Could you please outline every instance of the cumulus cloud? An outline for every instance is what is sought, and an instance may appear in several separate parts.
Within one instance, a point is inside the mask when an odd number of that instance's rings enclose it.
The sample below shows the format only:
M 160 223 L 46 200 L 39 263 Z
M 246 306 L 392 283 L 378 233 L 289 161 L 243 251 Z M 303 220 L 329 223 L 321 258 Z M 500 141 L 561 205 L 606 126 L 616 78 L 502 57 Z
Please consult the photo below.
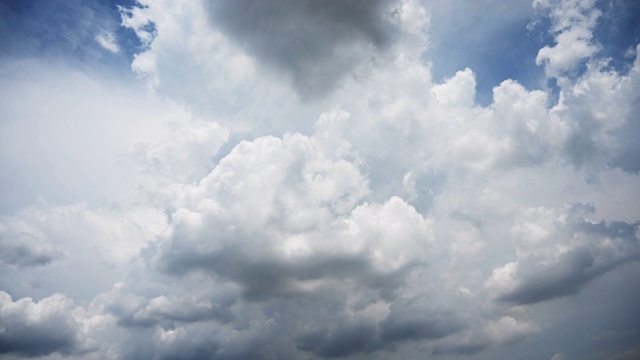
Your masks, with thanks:
M 81 323 L 74 314 L 75 304 L 72 300 L 58 293 L 35 302 L 30 298 L 23 298 L 13 302 L 10 295 L 3 291 L 0 292 L 0 353 L 5 355 L 14 354 L 29 357 L 34 357 L 47 355 L 57 352 L 66 356 L 94 351 L 97 349 L 97 344 L 89 341 L 83 336 Z
M 318 148 L 315 137 L 292 134 L 282 138 L 262 138 L 238 144 L 199 185 L 192 190 L 193 208 L 181 208 L 173 212 L 171 236 L 159 244 L 156 261 L 159 267 L 170 273 L 181 275 L 193 270 L 203 270 L 242 284 L 248 297 L 262 298 L 294 291 L 306 282 L 320 282 L 326 279 L 353 279 L 388 292 L 397 288 L 399 275 L 421 262 L 431 239 L 428 221 L 402 200 L 395 197 L 382 204 L 357 204 L 368 191 L 366 178 L 360 172 L 356 153 L 335 154 L 333 149 Z M 254 252 L 256 246 L 263 248 L 260 254 Z M 224 209 L 221 204 L 235 204 Z M 217 229 L 213 238 L 211 229 Z
M 486 285 L 500 300 L 517 304 L 531 304 L 577 293 L 590 281 L 624 263 L 637 259 L 640 254 L 638 234 L 639 224 L 615 221 L 607 224 L 604 220 L 597 222 L 588 219 L 593 213 L 593 206 L 578 204 L 561 212 L 543 208 L 526 209 L 511 231 L 518 240 L 518 259 L 494 270 Z
M 310 333 L 300 335 L 295 342 L 298 349 L 316 354 L 326 358 L 330 358 L 343 357 L 361 353 L 369 353 L 377 350 L 380 346 L 380 341 L 378 337 L 376 324 L 370 319 L 358 319 L 349 323 L 338 323 L 329 328 L 315 331 Z
M 626 285 L 638 276 L 639 243 L 637 134 L 638 60 L 624 71 L 612 69 L 599 55 L 598 19 L 606 9 L 591 1 L 533 1 L 539 19 L 547 19 L 553 43 L 541 44 L 536 60 L 557 83 L 553 90 L 533 88 L 513 79 L 501 79 L 490 93 L 479 87 L 480 70 L 462 67 L 437 80 L 423 54 L 429 51 L 429 14 L 417 0 L 324 2 L 278 0 L 262 2 L 149 1 L 118 7 L 122 30 L 137 38 L 135 50 L 107 25 L 88 37 L 103 54 L 134 52 L 130 73 L 116 79 L 43 60 L 0 60 L 1 104 L 6 114 L 0 121 L 0 176 L 16 190 L 0 197 L 0 282 L 2 306 L 0 346 L 3 356 L 38 357 L 198 359 L 341 358 L 518 358 L 522 356 L 584 358 L 587 354 L 564 345 L 608 331 L 633 334 L 628 323 L 638 312 L 600 322 L 599 315 L 619 312 L 612 298 L 637 303 L 638 291 Z M 634 344 L 621 338 L 607 341 L 606 354 L 624 353 Z
M 443 309 L 435 309 L 422 298 L 413 299 L 403 299 L 391 305 L 389 314 L 382 320 L 377 323 L 374 318 L 358 316 L 351 318 L 343 318 L 327 327 L 319 326 L 312 330 L 299 336 L 296 340 L 296 345 L 298 349 L 313 353 L 328 358 L 343 357 L 358 354 L 365 354 L 384 349 L 393 351 L 397 343 L 441 339 L 464 328 L 463 322 L 451 311 Z
M 318 3 L 311 1 L 286 1 L 260 2 L 259 3 L 230 1 L 212 2 L 208 4 L 208 8 L 212 26 L 221 29 L 223 33 L 232 39 L 261 63 L 265 63 L 291 76 L 292 82 L 301 95 L 306 98 L 322 95 L 339 85 L 341 78 L 358 66 L 367 65 L 379 58 L 381 53 L 393 47 L 398 38 L 402 35 L 402 6 L 401 2 L 369 1 L 326 1 Z
M 428 301 L 423 298 L 413 299 L 395 302 L 390 308 L 390 312 L 384 320 L 380 322 L 381 332 L 381 337 L 384 342 L 433 339 L 438 339 L 457 332 L 466 326 L 451 310 L 430 308 Z
M 534 0 L 533 7 L 542 11 L 549 11 L 553 25 L 551 31 L 554 35 L 556 43 L 553 47 L 545 46 L 538 53 L 536 60 L 537 65 L 544 64 L 547 76 L 556 77 L 570 71 L 574 71 L 580 62 L 593 56 L 601 48 L 593 40 L 593 30 L 602 12 L 595 7 L 595 1 L 584 1 L 580 0 L 564 1 Z

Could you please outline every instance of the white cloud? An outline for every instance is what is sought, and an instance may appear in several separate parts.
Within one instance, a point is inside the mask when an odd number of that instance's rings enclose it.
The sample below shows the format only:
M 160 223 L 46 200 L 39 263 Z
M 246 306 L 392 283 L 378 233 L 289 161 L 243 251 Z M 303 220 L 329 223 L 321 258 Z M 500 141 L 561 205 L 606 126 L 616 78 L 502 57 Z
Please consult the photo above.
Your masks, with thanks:
M 534 0 L 533 5 L 536 9 L 549 12 L 553 23 L 552 30 L 556 43 L 553 47 L 545 46 L 538 53 L 536 60 L 537 65 L 544 64 L 547 77 L 558 77 L 569 71 L 573 71 L 580 62 L 591 57 L 599 50 L 600 46 L 593 42 L 593 29 L 602 12 L 595 8 L 595 0 L 578 0 L 564 1 Z
M 465 70 L 457 72 L 454 77 L 447 79 L 445 83 L 436 86 L 431 90 L 435 93 L 437 101 L 444 106 L 457 107 L 469 107 L 473 105 L 475 100 L 475 95 L 476 80 L 472 70 L 467 68 Z
M 111 52 L 112 53 L 117 53 L 121 50 L 120 49 L 116 41 L 114 34 L 111 32 L 103 32 L 103 33 L 96 35 L 95 39 L 97 43 L 105 49 Z

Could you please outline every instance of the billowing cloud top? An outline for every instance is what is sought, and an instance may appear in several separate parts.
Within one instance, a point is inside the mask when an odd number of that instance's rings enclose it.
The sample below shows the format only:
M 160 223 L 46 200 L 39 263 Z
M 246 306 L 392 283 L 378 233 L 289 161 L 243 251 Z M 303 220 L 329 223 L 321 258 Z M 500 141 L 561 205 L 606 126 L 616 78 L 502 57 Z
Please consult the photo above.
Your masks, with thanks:
M 512 358 L 535 359 L 629 359 L 638 357 L 640 285 L 640 120 L 640 64 L 637 37 L 621 35 L 613 26 L 640 35 L 640 9 L 631 1 L 601 2 L 584 0 L 501 3 L 485 0 L 473 6 L 463 1 L 229 1 L 54 2 L 0 4 L 3 43 L 0 58 L 0 270 L 0 358 L 159 359 L 415 359 Z M 485 54 L 505 49 L 495 43 L 523 41 L 522 56 L 446 59 L 452 53 Z M 438 16 L 449 16 L 460 24 L 446 26 Z M 440 79 L 450 64 L 465 64 Z M 495 67 L 489 78 L 480 71 Z

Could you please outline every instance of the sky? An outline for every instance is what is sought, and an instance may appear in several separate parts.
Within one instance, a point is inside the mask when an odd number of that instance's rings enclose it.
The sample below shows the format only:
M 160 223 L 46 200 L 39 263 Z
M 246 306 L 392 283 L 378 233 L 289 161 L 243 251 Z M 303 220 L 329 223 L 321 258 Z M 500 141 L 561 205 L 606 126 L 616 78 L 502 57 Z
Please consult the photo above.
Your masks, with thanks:
M 264 0 L 138 0 L 2 0 L 0 8 L 0 359 L 37 359 L 640 359 L 640 91 L 640 4 L 633 0 L 477 0 Z

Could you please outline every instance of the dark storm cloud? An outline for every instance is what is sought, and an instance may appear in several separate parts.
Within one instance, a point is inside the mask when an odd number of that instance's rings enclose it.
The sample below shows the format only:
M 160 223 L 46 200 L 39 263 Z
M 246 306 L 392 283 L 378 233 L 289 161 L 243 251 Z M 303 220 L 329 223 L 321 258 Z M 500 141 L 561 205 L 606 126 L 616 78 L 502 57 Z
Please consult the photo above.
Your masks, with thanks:
M 260 301 L 276 296 L 290 296 L 300 292 L 295 287 L 295 282 L 323 279 L 357 279 L 359 284 L 380 290 L 381 296 L 391 299 L 395 290 L 403 283 L 406 275 L 416 264 L 411 264 L 389 273 L 382 273 L 374 269 L 366 258 L 353 255 L 339 255 L 331 256 L 319 254 L 311 258 L 295 261 L 289 261 L 277 258 L 259 257 L 246 250 L 235 247 L 225 248 L 213 253 L 198 252 L 193 249 L 180 249 L 179 245 L 173 245 L 170 249 L 162 252 L 159 265 L 164 272 L 180 276 L 192 271 L 202 270 L 224 279 L 234 281 L 243 287 L 243 297 L 249 300 Z
M 317 355 L 328 358 L 343 357 L 359 354 L 366 354 L 383 349 L 394 351 L 397 345 L 409 341 L 432 340 L 439 339 L 463 329 L 464 325 L 453 312 L 433 310 L 425 299 L 419 298 L 410 300 L 398 300 L 391 305 L 390 312 L 386 318 L 379 322 L 371 318 L 361 317 L 343 318 L 335 323 L 299 336 L 296 340 L 296 346 L 301 350 L 315 353 Z
M 632 257 L 621 259 L 604 264 L 596 265 L 592 254 L 588 251 L 581 249 L 561 258 L 560 263 L 540 269 L 533 275 L 524 277 L 522 282 L 516 289 L 498 298 L 502 301 L 522 305 L 532 304 L 557 298 L 577 294 L 587 283 L 609 271 L 631 260 L 638 260 L 638 254 Z
M 16 329 L 16 326 L 12 326 L 7 333 L 0 336 L 0 354 L 15 354 L 27 357 L 36 357 L 49 355 L 54 352 L 58 352 L 67 355 L 72 352 L 75 345 L 73 334 L 65 331 L 57 332 L 52 328 L 48 329 L 23 327 Z
M 0 264 L 5 264 L 14 265 L 20 267 L 27 267 L 50 264 L 49 263 L 62 257 L 63 253 L 49 244 L 39 242 L 33 235 L 26 233 L 20 233 L 12 236 L 0 236 Z
M 477 353 L 487 348 L 488 343 L 476 342 L 478 343 L 461 344 L 453 346 L 445 346 L 441 345 L 435 346 L 431 353 L 434 355 L 447 355 L 451 354 L 456 355 L 472 355 Z
M 376 51 L 386 49 L 395 41 L 399 31 L 392 22 L 391 18 L 396 1 L 366 0 L 345 1 L 337 0 L 316 1 L 276 0 L 268 1 L 225 0 L 221 1 L 210 1 L 208 7 L 213 24 L 261 61 L 289 74 L 296 88 L 303 97 L 311 97 L 324 94 L 333 88 L 345 74 L 360 62 L 370 60 L 370 48 Z
M 79 325 L 72 317 L 70 312 L 73 308 L 72 302 L 61 295 L 57 294 L 36 303 L 27 298 L 13 302 L 8 294 L 0 291 L 0 330 L 0 354 L 14 354 L 27 357 L 34 357 L 43 356 L 58 352 L 64 355 L 70 355 L 78 352 Z
M 406 304 L 401 303 L 393 303 L 390 314 L 381 323 L 381 338 L 384 343 L 395 342 L 402 342 L 410 340 L 437 339 L 444 337 L 462 329 L 463 325 L 452 312 L 435 312 L 424 308 L 424 306 L 415 306 L 410 303 Z M 425 313 L 430 315 L 425 317 Z
M 596 267 L 594 261 L 592 254 L 586 249 L 580 249 L 562 257 L 559 262 L 536 270 L 530 275 L 525 275 L 520 285 L 512 291 L 500 297 L 500 300 L 521 305 L 530 304 L 553 299 L 559 297 L 576 294 L 589 281 L 606 271 L 606 268 Z
M 379 338 L 377 325 L 373 319 L 359 318 L 351 322 L 338 325 L 330 328 L 318 330 L 298 337 L 296 343 L 297 348 L 301 350 L 311 352 L 322 357 L 328 358 L 343 357 L 361 353 L 369 353 L 380 349 L 381 343 Z

